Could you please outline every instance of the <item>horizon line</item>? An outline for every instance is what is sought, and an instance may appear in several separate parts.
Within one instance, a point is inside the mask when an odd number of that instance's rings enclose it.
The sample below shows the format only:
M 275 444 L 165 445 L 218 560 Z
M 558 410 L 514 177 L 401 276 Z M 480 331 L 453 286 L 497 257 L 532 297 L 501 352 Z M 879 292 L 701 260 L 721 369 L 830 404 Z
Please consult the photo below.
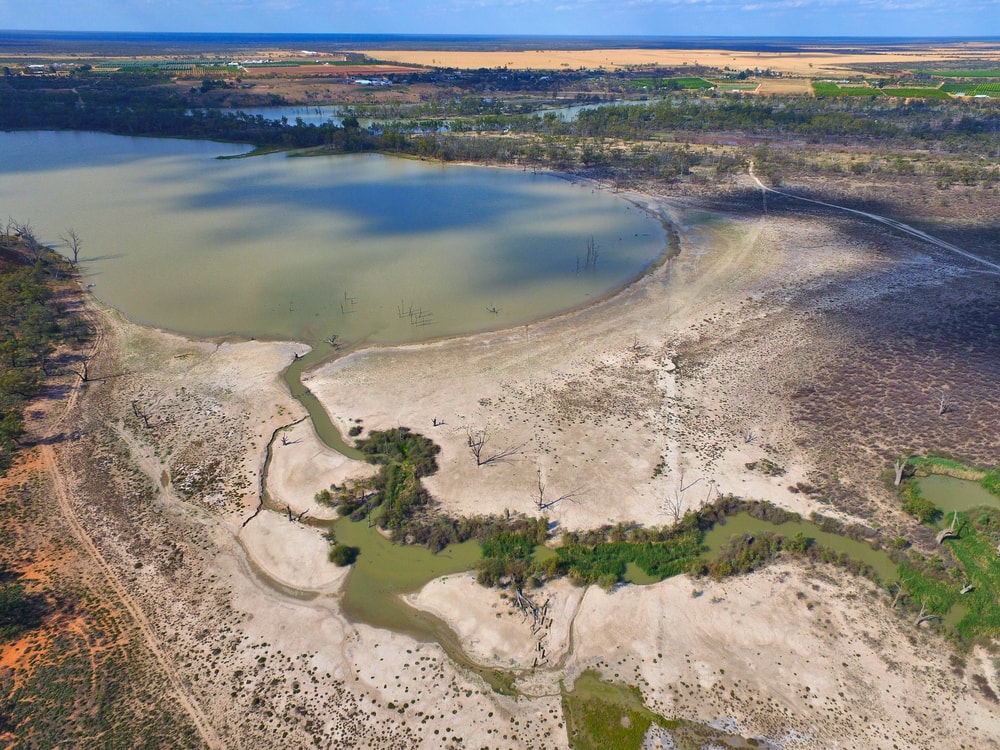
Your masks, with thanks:
M 461 33 L 457 32 L 441 33 L 432 32 L 412 33 L 386 32 L 344 32 L 288 31 L 281 32 L 255 31 L 157 31 L 126 29 L 12 29 L 0 28 L 0 33 L 31 34 L 71 34 L 76 35 L 99 34 L 133 34 L 166 36 L 171 35 L 198 36 L 203 35 L 259 36 L 274 37 L 278 36 L 343 37 L 370 37 L 415 39 L 424 38 L 503 39 L 658 39 L 713 40 L 717 39 L 832 40 L 889 40 L 893 41 L 910 40 L 923 40 L 1000 41 L 1000 35 L 903 35 L 899 36 L 877 35 L 772 35 L 750 34 L 746 35 L 726 34 L 705 35 L 701 34 L 612 34 L 590 33 L 565 34 L 523 33 Z

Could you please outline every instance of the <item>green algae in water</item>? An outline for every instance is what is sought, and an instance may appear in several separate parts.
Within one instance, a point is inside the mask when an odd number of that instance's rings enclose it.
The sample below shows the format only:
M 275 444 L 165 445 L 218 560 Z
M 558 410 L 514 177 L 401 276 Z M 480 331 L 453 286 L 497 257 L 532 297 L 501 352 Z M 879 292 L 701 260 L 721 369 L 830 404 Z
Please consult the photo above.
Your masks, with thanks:
M 704 544 L 707 549 L 706 557 L 713 560 L 731 537 L 746 534 L 776 533 L 790 538 L 801 532 L 806 538 L 811 539 L 823 547 L 846 555 L 869 565 L 884 583 L 898 578 L 897 566 L 885 551 L 874 549 L 867 543 L 820 529 L 817 525 L 808 521 L 791 521 L 779 524 L 755 518 L 744 512 L 725 517 L 725 523 L 718 523 L 704 535 Z
M 986 490 L 979 482 L 943 475 L 933 474 L 916 479 L 921 495 L 947 514 L 957 511 L 961 512 L 983 506 L 1000 509 L 1000 498 Z
M 662 746 L 690 750 L 706 747 L 748 748 L 760 746 L 758 742 L 707 725 L 685 720 L 670 720 L 648 709 L 637 687 L 618 684 L 603 680 L 595 670 L 587 670 L 575 679 L 572 690 L 562 689 L 562 704 L 570 747 L 576 750 L 639 749 L 644 747 L 647 736 L 654 734 L 666 735 Z
M 475 540 L 449 546 L 437 554 L 422 546 L 394 544 L 366 521 L 353 522 L 345 518 L 335 523 L 334 532 L 338 543 L 357 547 L 360 551 L 346 582 L 342 610 L 349 620 L 410 635 L 420 641 L 438 643 L 455 663 L 479 676 L 498 693 L 510 695 L 515 693 L 513 685 L 516 675 L 512 672 L 482 666 L 472 661 L 464 652 L 460 640 L 447 624 L 433 615 L 409 606 L 400 595 L 416 591 L 437 577 L 471 570 L 481 555 L 480 545 Z
M 622 580 L 627 583 L 638 585 L 647 585 L 659 582 L 662 579 L 658 576 L 649 574 L 634 562 L 628 562 Z
M 333 529 L 338 542 L 359 548 L 360 553 L 348 578 L 344 595 L 344 610 L 350 619 L 393 630 L 410 633 L 424 640 L 433 634 L 432 629 L 425 629 L 415 616 L 422 614 L 402 601 L 399 595 L 416 591 L 437 577 L 468 571 L 474 568 L 481 555 L 478 542 L 470 541 L 449 546 L 437 554 L 422 546 L 394 544 L 366 521 L 353 522 L 342 518 Z

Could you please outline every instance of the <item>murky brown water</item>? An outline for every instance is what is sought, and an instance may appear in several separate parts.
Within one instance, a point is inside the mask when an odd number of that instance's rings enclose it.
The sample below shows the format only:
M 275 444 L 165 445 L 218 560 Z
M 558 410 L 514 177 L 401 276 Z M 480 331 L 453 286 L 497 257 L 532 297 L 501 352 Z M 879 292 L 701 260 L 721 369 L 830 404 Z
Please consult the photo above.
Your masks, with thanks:
M 405 342 L 522 324 L 592 301 L 643 272 L 666 252 L 666 237 L 660 222 L 616 196 L 549 176 L 511 170 L 441 165 L 377 155 L 295 158 L 281 154 L 223 161 L 214 157 L 242 153 L 246 148 L 208 142 L 131 138 L 88 133 L 0 133 L 0 201 L 6 213 L 20 221 L 32 220 L 40 241 L 59 247 L 59 236 L 72 226 L 83 240 L 83 271 L 101 300 L 139 322 L 199 336 L 235 335 L 315 342 L 334 334 L 347 341 Z M 587 260 L 592 237 L 597 263 Z

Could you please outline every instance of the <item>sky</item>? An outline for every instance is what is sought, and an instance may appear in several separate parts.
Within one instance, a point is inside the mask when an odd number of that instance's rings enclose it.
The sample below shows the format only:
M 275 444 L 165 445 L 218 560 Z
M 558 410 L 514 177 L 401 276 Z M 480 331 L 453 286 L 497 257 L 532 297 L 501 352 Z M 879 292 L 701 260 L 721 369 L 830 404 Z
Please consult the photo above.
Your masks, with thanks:
M 276 33 L 471 34 L 702 36 L 929 36 L 1000 36 L 1000 0 L 0 0 L 0 28 L 21 30 Z

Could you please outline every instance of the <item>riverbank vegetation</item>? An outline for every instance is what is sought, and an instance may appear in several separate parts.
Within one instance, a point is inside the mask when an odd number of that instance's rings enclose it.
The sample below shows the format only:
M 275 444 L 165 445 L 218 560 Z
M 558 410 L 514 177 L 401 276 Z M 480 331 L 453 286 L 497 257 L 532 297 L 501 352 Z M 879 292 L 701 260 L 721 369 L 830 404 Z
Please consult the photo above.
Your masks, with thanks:
M 1000 488 L 996 480 L 999 470 L 983 471 L 951 459 L 931 456 L 910 459 L 917 475 L 942 474 L 977 483 L 997 498 L 997 507 L 983 507 L 945 513 L 921 492 L 918 476 L 911 476 L 903 480 L 899 487 L 903 508 L 921 523 L 932 526 L 937 535 L 937 548 L 931 555 L 912 550 L 900 563 L 900 583 L 895 599 L 904 599 L 912 611 L 919 611 L 917 619 L 941 623 L 962 643 L 985 642 L 1000 635 L 1000 607 L 996 604 L 1000 593 Z
M 786 535 L 780 533 L 781 524 L 801 521 L 800 516 L 765 502 L 743 500 L 729 495 L 684 516 L 676 525 L 653 528 L 624 523 L 581 532 L 565 532 L 554 545 L 548 520 L 514 515 L 452 518 L 439 513 L 419 479 L 435 472 L 438 446 L 423 436 L 404 427 L 372 433 L 355 444 L 380 470 L 375 477 L 320 491 L 315 498 L 356 522 L 366 518 L 390 532 L 394 543 L 423 545 L 437 553 L 447 546 L 473 539 L 481 543 L 481 557 L 477 565 L 477 580 L 485 586 L 536 586 L 548 579 L 566 576 L 579 585 L 597 584 L 609 588 L 628 579 L 631 566 L 650 581 L 661 580 L 686 572 L 718 579 L 749 572 L 785 555 L 834 564 L 877 581 L 879 576 L 867 564 L 817 543 L 800 529 Z M 773 525 L 776 530 L 758 534 L 738 534 L 709 557 L 704 543 L 706 532 L 738 513 Z M 819 530 L 866 541 L 872 536 L 854 527 L 848 528 L 830 519 L 817 518 Z M 358 551 L 338 544 L 332 533 L 330 560 L 342 565 L 352 563 Z
M 684 516 L 675 526 L 654 528 L 622 523 L 585 531 L 565 532 L 556 540 L 547 519 L 515 515 L 450 518 L 435 512 L 433 500 L 418 481 L 436 470 L 437 445 L 425 437 L 404 428 L 372 433 L 356 444 L 381 469 L 376 479 L 320 492 L 316 497 L 357 520 L 367 517 L 392 533 L 395 543 L 424 545 L 437 552 L 454 543 L 475 539 L 481 545 L 481 558 L 476 565 L 477 579 L 481 585 L 516 588 L 533 587 L 556 577 L 567 577 L 579 585 L 596 584 L 608 589 L 631 578 L 630 570 L 638 570 L 648 583 L 684 573 L 718 579 L 744 574 L 786 558 L 836 566 L 877 583 L 893 595 L 893 604 L 917 612 L 917 619 L 939 621 L 962 642 L 977 642 L 1000 634 L 1000 612 L 994 604 L 1000 588 L 1000 566 L 996 550 L 1000 541 L 1000 510 L 992 509 L 950 515 L 955 538 L 945 539 L 943 549 L 930 555 L 909 547 L 904 538 L 895 539 L 881 548 L 876 531 L 814 514 L 813 527 L 804 523 L 800 516 L 767 503 L 726 496 Z M 710 550 L 705 543 L 708 531 L 742 514 L 761 522 L 762 530 L 733 533 L 726 542 Z M 909 478 L 901 486 L 904 507 L 929 523 L 942 518 L 940 510 L 921 497 L 917 484 Z M 875 565 L 819 539 L 825 532 L 866 544 L 885 559 Z M 966 475 L 975 470 L 954 461 L 921 459 L 915 464 Z M 361 550 L 337 545 L 332 535 L 331 561 L 348 565 Z
M 9 221 L 0 237 L 0 475 L 9 468 L 25 431 L 25 408 L 41 392 L 46 378 L 62 365 L 52 361 L 52 357 L 62 339 L 73 339 L 78 343 L 86 337 L 86 331 L 81 322 L 69 314 L 59 294 L 59 284 L 65 282 L 69 272 L 66 261 L 35 240 L 30 225 Z

